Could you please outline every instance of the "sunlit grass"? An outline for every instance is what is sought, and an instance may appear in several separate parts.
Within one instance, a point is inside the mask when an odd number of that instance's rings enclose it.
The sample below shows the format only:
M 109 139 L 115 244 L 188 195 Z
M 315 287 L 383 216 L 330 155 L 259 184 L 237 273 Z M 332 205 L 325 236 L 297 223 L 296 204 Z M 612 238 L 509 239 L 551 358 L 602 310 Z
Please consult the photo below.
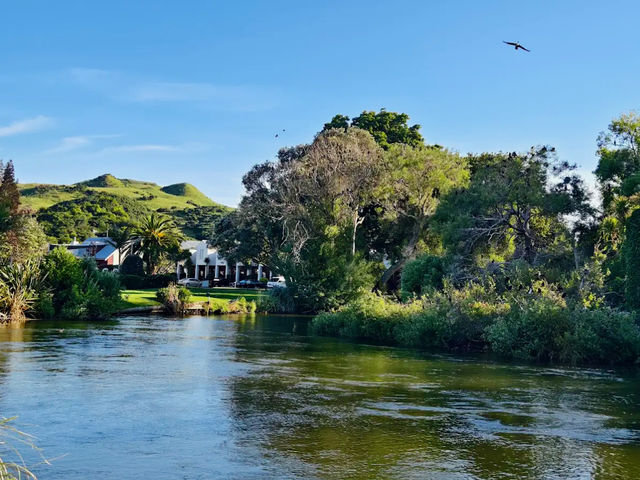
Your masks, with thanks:
M 219 288 L 208 289 L 198 288 L 189 288 L 192 294 L 190 301 L 192 303 L 206 302 L 209 299 L 218 299 L 231 301 L 243 297 L 247 300 L 257 300 L 260 296 L 266 294 L 262 291 L 251 289 Z M 161 305 L 156 298 L 156 293 L 158 289 L 143 289 L 139 290 L 126 290 L 122 291 L 122 309 L 138 307 L 157 306 Z

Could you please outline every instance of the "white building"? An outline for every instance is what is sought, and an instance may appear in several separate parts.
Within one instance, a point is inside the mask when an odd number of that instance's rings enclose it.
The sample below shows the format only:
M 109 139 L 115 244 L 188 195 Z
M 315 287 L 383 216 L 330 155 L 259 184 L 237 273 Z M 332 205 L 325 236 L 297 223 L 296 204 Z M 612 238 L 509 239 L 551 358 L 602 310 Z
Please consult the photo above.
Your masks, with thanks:
M 187 268 L 184 261 L 176 263 L 176 274 L 178 279 L 185 278 L 195 278 L 201 280 L 210 280 L 212 284 L 217 283 L 223 283 L 238 282 L 245 279 L 258 280 L 262 278 L 271 278 L 271 270 L 262 265 L 250 264 L 245 265 L 239 261 L 231 265 L 221 256 L 220 256 L 215 248 L 210 248 L 205 240 L 199 241 L 183 241 L 180 247 L 191 252 L 191 266 Z

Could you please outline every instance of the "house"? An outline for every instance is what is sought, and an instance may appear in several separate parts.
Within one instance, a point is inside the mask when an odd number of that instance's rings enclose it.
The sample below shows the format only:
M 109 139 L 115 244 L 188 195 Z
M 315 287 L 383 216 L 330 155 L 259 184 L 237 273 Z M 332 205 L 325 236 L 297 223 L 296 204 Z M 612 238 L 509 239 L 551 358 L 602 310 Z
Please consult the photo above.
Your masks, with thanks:
M 186 265 L 185 261 L 178 262 L 176 266 L 176 274 L 178 279 L 185 278 L 194 278 L 202 280 L 211 280 L 221 284 L 248 279 L 257 280 L 264 278 L 271 278 L 272 273 L 268 267 L 256 264 L 245 264 L 238 262 L 231 265 L 221 256 L 218 253 L 217 249 L 209 247 L 206 240 L 183 241 L 181 244 L 182 249 L 191 251 L 190 265 Z
M 75 240 L 68 244 L 50 244 L 48 249 L 52 250 L 59 247 L 65 248 L 77 258 L 94 258 L 98 267 L 102 269 L 106 268 L 111 269 L 118 267 L 121 260 L 119 251 L 114 245 L 110 237 L 92 237 L 85 239 L 81 244 Z

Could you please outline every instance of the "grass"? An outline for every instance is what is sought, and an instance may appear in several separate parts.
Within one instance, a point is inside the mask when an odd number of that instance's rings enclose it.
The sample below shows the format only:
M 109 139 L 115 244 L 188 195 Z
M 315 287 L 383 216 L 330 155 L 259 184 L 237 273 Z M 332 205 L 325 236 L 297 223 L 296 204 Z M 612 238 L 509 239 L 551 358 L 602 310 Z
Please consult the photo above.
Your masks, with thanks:
M 198 288 L 189 288 L 192 294 L 190 302 L 193 303 L 205 302 L 210 298 L 231 301 L 243 297 L 247 300 L 256 300 L 265 293 L 262 291 L 251 289 L 219 288 L 208 289 Z M 161 305 L 156 299 L 156 291 L 159 289 L 143 289 L 141 290 L 126 290 L 122 291 L 122 309 L 137 307 L 156 306 Z

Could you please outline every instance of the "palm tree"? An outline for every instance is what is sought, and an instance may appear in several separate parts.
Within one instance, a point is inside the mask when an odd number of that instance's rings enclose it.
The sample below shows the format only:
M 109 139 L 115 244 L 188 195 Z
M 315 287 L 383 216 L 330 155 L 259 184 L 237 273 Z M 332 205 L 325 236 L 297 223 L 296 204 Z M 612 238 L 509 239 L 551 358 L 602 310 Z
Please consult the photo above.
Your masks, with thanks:
M 176 228 L 174 223 L 168 217 L 162 217 L 155 213 L 151 213 L 148 217 L 144 218 L 136 230 L 135 247 L 137 251 L 141 252 L 146 265 L 148 274 L 155 274 L 161 260 L 166 253 L 177 247 L 182 237 L 180 233 Z

